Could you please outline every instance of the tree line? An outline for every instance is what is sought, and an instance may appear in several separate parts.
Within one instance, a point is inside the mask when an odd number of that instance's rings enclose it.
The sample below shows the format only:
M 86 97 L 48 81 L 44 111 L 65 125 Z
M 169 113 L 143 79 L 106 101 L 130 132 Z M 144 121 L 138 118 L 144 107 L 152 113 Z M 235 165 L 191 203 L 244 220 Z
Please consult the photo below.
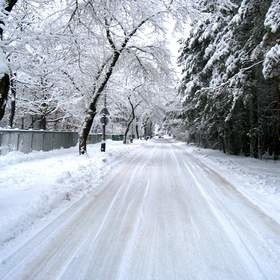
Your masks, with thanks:
M 145 0 L 135 1 L 123 0 L 97 1 L 93 0 L 47 1 L 40 2 L 33 0 L 3 1 L 1 3 L 0 27 L 2 42 L 0 49 L 0 119 L 2 127 L 57 129 L 61 128 L 80 131 L 79 144 L 80 155 L 86 153 L 86 144 L 89 133 L 99 127 L 99 113 L 103 106 L 103 100 L 106 93 L 112 121 L 123 130 L 126 135 L 131 128 L 136 126 L 138 130 L 147 131 L 147 125 L 154 124 L 164 113 L 166 100 L 171 99 L 174 93 L 172 72 L 164 36 L 165 32 L 164 22 L 177 8 L 172 1 L 159 0 L 152 3 Z M 162 108 L 163 112 L 159 112 L 158 108 Z
M 280 0 L 234 0 L 231 5 L 220 5 L 212 1 L 206 1 L 200 12 L 207 16 L 193 20 L 191 30 L 187 37 L 181 44 L 179 63 L 182 68 L 182 74 L 179 88 L 179 92 L 182 99 L 182 109 L 172 116 L 181 120 L 175 124 L 182 131 L 186 131 L 185 136 L 188 141 L 196 143 L 204 147 L 219 149 L 231 154 L 242 154 L 258 158 L 268 156 L 278 159 L 280 152 L 280 19 Z

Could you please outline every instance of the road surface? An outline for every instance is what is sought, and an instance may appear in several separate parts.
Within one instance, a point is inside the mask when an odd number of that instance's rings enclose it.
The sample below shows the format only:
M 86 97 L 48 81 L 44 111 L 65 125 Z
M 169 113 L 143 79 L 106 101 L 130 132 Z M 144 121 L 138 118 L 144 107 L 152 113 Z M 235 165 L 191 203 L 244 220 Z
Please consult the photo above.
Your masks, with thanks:
M 82 199 L 66 211 L 7 259 L 0 264 L 0 279 L 5 280 L 57 279 L 74 280 L 82 279 L 101 280 L 145 280 L 199 279 L 204 280 L 237 280 L 280 279 L 280 225 L 249 201 L 218 173 L 184 150 L 183 146 L 164 140 L 144 145 L 133 154 L 128 156 L 108 175 L 99 192 Z

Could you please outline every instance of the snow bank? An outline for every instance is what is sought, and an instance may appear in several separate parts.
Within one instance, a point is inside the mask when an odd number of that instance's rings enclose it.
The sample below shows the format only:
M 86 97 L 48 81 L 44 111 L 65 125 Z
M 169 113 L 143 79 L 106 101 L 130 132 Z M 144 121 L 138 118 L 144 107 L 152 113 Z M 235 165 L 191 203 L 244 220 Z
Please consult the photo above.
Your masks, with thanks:
M 56 210 L 67 208 L 80 198 L 95 190 L 102 180 L 105 173 L 109 171 L 120 160 L 141 144 L 125 145 L 119 142 L 108 141 L 107 153 L 100 153 L 100 144 L 89 145 L 89 156 L 78 156 L 77 148 L 64 149 L 48 152 L 34 152 L 30 154 L 23 154 L 19 152 L 12 152 L 0 158 L 0 259 L 9 243 L 23 232 L 30 229 L 35 224 L 44 218 L 50 213 Z
M 256 159 L 239 156 L 234 156 L 228 155 L 216 150 L 202 149 L 192 146 L 187 146 L 187 150 L 195 156 L 199 158 L 205 164 L 212 169 L 216 170 L 226 178 L 236 189 L 242 193 L 251 201 L 265 212 L 269 216 L 280 223 L 280 171 L 280 161 L 265 160 L 261 161 Z

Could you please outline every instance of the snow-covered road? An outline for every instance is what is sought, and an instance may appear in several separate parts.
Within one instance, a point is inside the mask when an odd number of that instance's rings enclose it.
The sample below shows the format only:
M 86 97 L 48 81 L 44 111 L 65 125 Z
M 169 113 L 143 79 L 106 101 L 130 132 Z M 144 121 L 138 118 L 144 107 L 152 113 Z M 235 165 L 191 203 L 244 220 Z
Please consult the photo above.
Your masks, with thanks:
M 29 279 L 55 279 L 134 280 L 138 279 L 169 280 L 177 279 L 226 280 L 237 280 L 280 279 L 280 225 L 272 218 L 251 202 L 218 172 L 204 164 L 202 160 L 188 152 L 183 146 L 170 141 L 158 140 L 157 142 L 144 145 L 128 156 L 107 176 L 99 191 L 78 201 L 8 258 L 0 264 L 0 279 Z

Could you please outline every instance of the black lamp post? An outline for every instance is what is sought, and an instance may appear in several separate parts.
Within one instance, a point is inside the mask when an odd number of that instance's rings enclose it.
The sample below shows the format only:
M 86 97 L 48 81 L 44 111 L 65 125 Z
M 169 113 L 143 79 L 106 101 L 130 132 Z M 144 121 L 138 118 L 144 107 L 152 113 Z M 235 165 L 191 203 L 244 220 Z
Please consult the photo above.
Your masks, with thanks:
M 102 135 L 101 148 L 101 152 L 105 152 L 106 150 L 106 125 L 108 124 L 109 120 L 108 116 L 110 115 L 108 110 L 107 107 L 106 92 L 104 95 L 104 106 L 100 113 L 101 115 L 101 119 L 100 119 L 102 126 Z

